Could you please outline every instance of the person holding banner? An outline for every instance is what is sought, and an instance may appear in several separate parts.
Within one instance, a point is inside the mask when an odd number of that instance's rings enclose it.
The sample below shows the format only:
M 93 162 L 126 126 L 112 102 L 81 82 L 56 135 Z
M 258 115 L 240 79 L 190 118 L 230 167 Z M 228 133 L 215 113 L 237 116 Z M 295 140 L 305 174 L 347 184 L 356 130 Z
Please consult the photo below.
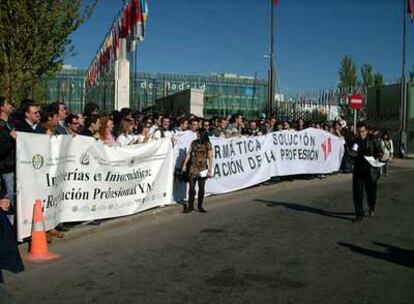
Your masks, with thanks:
M 138 143 L 137 135 L 136 137 L 133 133 L 134 125 L 133 119 L 123 119 L 120 124 L 120 128 L 121 134 L 117 137 L 116 141 L 121 147 L 130 145 Z
M 368 214 L 370 216 L 374 216 L 376 204 L 377 190 L 377 181 L 379 177 L 380 168 L 375 166 L 371 165 L 367 158 L 372 157 L 377 160 L 382 158 L 383 154 L 380 144 L 376 139 L 371 136 L 368 136 L 368 129 L 365 123 L 358 123 L 357 128 L 357 137 L 353 143 L 351 148 L 350 155 L 355 160 L 353 172 L 353 195 L 356 217 L 353 222 L 361 222 L 364 216 L 363 204 L 364 194 L 364 187 L 365 187 L 369 209 Z
M 218 121 L 217 127 L 213 129 L 212 134 L 213 136 L 218 137 L 225 137 L 224 132 L 227 126 L 227 120 L 224 118 L 219 118 Z
M 176 140 L 174 136 L 173 132 L 170 131 L 170 119 L 167 117 L 162 117 L 161 120 L 161 125 L 154 131 L 153 135 L 153 139 L 156 140 L 163 138 L 167 138 L 171 140 L 172 144 L 174 145 L 176 144 Z
M 41 122 L 40 126 L 45 130 L 45 134 L 50 135 L 56 135 L 56 128 L 58 125 L 59 120 L 58 119 L 58 110 L 52 105 L 50 105 L 42 112 L 41 117 Z
M 138 143 L 142 144 L 151 142 L 152 140 L 151 132 L 150 131 L 152 127 L 151 120 L 144 120 L 142 124 L 142 128 L 140 132 L 137 136 L 137 143 Z
M 193 118 L 189 120 L 189 125 L 188 129 L 193 132 L 196 133 L 198 129 L 199 125 L 199 122 L 197 121 L 198 120 Z
M 241 135 L 243 121 L 243 117 L 241 113 L 237 113 L 239 114 L 234 114 L 231 118 L 230 123 L 226 128 L 224 131 L 224 133 L 227 138 L 234 137 L 240 137 Z
M 191 144 L 185 160 L 182 167 L 182 171 L 188 176 L 189 188 L 188 197 L 188 208 L 184 208 L 184 213 L 188 213 L 194 211 L 194 203 L 196 191 L 195 190 L 196 183 L 198 183 L 198 204 L 197 208 L 199 212 L 206 213 L 206 211 L 203 207 L 203 202 L 205 191 L 205 184 L 208 177 L 212 177 L 212 164 L 213 160 L 212 147 L 207 132 L 203 127 L 197 130 L 197 140 L 194 140 Z
M 181 132 L 183 132 L 187 130 L 189 125 L 188 120 L 184 117 L 183 117 L 179 119 L 177 123 L 177 127 L 174 129 L 174 133 Z
M 21 119 L 16 125 L 16 130 L 22 132 L 27 132 L 31 133 L 44 134 L 45 130 L 39 125 L 40 119 L 40 108 L 33 100 L 26 99 L 21 102 L 19 113 L 20 112 L 21 117 L 19 118 Z
M 15 273 L 20 272 L 24 270 L 24 268 L 17 245 L 15 231 L 9 220 L 7 216 L 13 214 L 14 214 L 14 209 L 9 200 L 0 189 L 0 283 L 3 283 L 2 269 L 8 270 Z
M 100 126 L 98 130 L 99 136 L 99 141 L 106 145 L 110 146 L 114 146 L 118 145 L 112 133 L 113 129 L 114 126 L 113 121 L 110 117 L 111 116 L 104 116 L 100 118 Z
M 74 136 L 78 135 L 80 128 L 80 120 L 78 115 L 74 114 L 70 114 L 66 117 L 65 122 L 65 124 L 69 133 L 67 134 Z
M 90 137 L 97 139 L 99 138 L 99 134 L 98 132 L 101 126 L 100 120 L 99 116 L 95 115 L 91 115 L 86 117 L 84 125 L 84 129 L 81 131 L 80 135 Z

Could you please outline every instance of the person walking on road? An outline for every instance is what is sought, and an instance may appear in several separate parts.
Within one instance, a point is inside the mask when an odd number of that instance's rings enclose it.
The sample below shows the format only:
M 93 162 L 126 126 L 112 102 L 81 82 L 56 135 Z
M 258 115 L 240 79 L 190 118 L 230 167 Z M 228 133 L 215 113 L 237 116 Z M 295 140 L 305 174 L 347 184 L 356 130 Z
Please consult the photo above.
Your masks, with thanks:
M 212 146 L 209 139 L 207 131 L 203 128 L 202 128 L 197 131 L 197 139 L 192 142 L 181 170 L 187 174 L 189 183 L 188 204 L 188 208 L 184 209 L 184 213 L 192 212 L 194 209 L 194 203 L 196 191 L 195 190 L 196 183 L 198 183 L 198 211 L 204 213 L 207 211 L 203 208 L 203 202 L 205 191 L 205 185 L 207 177 L 212 177 L 212 163 L 213 157 L 212 150 Z
M 368 129 L 365 123 L 359 123 L 357 126 L 357 137 L 353 143 L 350 153 L 351 157 L 353 157 L 355 161 L 353 171 L 353 197 L 356 216 L 353 222 L 361 222 L 364 216 L 363 202 L 364 196 L 364 187 L 365 187 L 369 209 L 368 214 L 370 216 L 374 216 L 376 206 L 377 190 L 377 181 L 379 177 L 380 168 L 371 165 L 365 157 L 372 157 L 376 160 L 382 159 L 383 151 L 379 141 L 373 137 L 368 135 Z

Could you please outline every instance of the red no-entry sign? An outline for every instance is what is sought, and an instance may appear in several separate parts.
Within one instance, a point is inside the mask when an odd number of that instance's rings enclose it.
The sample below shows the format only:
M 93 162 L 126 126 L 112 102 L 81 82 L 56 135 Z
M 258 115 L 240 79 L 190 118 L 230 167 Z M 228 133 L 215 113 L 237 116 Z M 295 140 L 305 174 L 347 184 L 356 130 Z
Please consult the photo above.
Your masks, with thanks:
M 349 107 L 350 107 L 355 110 L 358 110 L 362 108 L 364 104 L 364 99 L 362 95 L 357 93 L 358 94 L 352 94 L 352 95 L 348 97 L 348 103 Z

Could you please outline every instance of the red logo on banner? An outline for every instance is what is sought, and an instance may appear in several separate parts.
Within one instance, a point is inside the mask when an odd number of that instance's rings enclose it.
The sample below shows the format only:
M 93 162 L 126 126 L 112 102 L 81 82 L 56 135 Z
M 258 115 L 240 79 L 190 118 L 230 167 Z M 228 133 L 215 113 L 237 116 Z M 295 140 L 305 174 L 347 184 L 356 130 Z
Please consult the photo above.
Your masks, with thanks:
M 322 144 L 321 144 L 325 159 L 326 161 L 329 155 L 330 155 L 332 151 L 331 138 L 326 139 Z

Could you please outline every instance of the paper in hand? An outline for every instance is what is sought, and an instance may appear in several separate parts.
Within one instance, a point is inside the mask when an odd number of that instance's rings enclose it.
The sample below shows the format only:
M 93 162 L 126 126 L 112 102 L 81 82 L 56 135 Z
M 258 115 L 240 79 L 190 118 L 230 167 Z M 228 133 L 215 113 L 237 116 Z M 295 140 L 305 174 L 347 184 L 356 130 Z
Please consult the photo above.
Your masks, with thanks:
M 379 167 L 377 168 L 384 166 L 385 164 L 384 162 L 380 162 L 380 161 L 371 156 L 364 156 L 365 159 L 369 162 L 372 167 Z

